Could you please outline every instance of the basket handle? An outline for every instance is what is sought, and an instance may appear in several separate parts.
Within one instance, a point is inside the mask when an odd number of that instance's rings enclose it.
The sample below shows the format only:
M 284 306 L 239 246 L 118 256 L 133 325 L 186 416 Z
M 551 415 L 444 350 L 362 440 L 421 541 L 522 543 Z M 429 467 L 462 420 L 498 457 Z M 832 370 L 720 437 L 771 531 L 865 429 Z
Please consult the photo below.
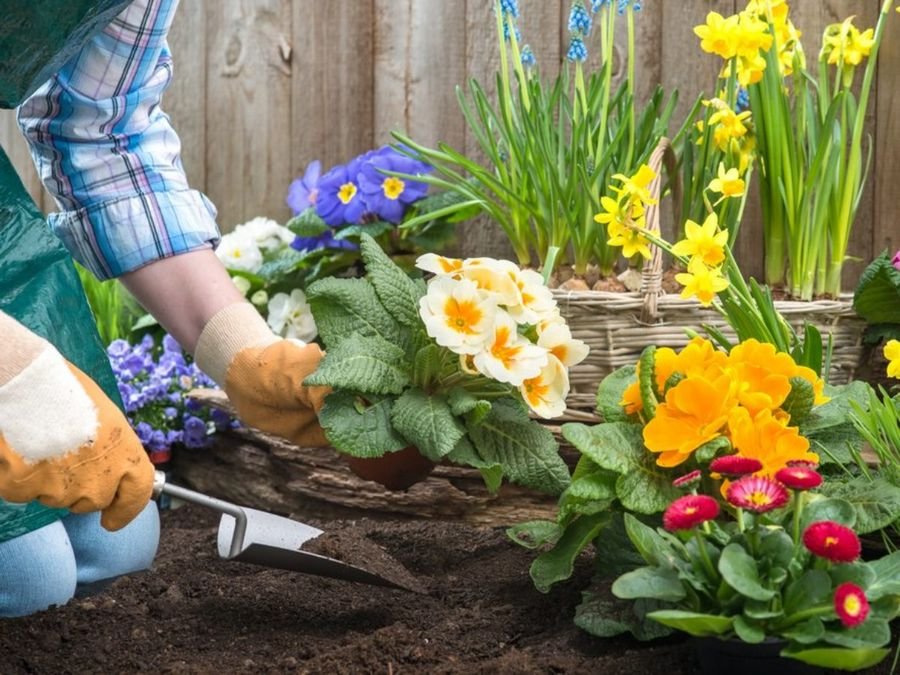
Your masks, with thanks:
M 664 165 L 670 181 L 673 197 L 673 210 L 676 224 L 680 217 L 681 187 L 680 174 L 677 169 L 677 160 L 670 139 L 662 137 L 648 160 L 648 165 L 657 174 L 649 186 L 656 203 L 647 207 L 645 217 L 646 229 L 660 236 L 660 204 L 662 188 L 662 169 Z M 643 297 L 641 321 L 645 323 L 655 323 L 659 317 L 657 303 L 661 290 L 663 252 L 658 246 L 652 246 L 652 254 L 650 259 L 645 261 L 642 270 L 641 293 Z

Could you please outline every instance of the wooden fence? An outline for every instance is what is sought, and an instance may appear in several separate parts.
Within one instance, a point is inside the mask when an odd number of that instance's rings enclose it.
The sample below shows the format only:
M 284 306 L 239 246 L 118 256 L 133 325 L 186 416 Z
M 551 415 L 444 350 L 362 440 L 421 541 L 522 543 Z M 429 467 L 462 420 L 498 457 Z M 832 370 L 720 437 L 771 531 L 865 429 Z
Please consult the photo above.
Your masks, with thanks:
M 193 185 L 207 193 L 217 206 L 223 231 L 260 214 L 283 220 L 289 215 L 283 200 L 289 183 L 314 158 L 327 167 L 389 140 L 391 129 L 404 129 L 421 142 L 445 141 L 458 148 L 473 149 L 455 99 L 454 87 L 473 77 L 490 84 L 499 62 L 490 0 L 183 0 L 169 41 L 175 60 L 175 80 L 164 103 L 182 137 L 184 162 Z M 884 41 L 869 123 L 875 162 L 850 246 L 851 253 L 866 261 L 882 250 L 900 247 L 900 232 L 895 217 L 900 156 L 900 16 L 893 15 Z M 712 10 L 728 15 L 743 6 L 743 0 L 645 0 L 637 19 L 639 93 L 659 84 L 680 90 L 682 113 L 696 94 L 713 86 L 719 59 L 701 52 L 692 30 Z M 522 39 L 533 47 L 544 74 L 553 75 L 563 60 L 567 44 L 568 0 L 520 0 Z M 882 0 L 792 0 L 792 16 L 803 33 L 806 53 L 815 59 L 824 26 L 856 14 L 858 25 L 872 26 Z M 10 111 L 0 114 L 0 141 L 20 168 L 28 186 L 45 210 L 53 210 L 52 200 L 43 195 Z M 758 209 L 752 205 L 740 239 L 740 256 L 745 272 L 760 275 L 762 254 Z M 504 251 L 502 235 L 487 223 L 465 225 L 460 245 L 465 253 L 497 254 Z M 859 274 L 861 263 L 847 270 L 851 278 Z

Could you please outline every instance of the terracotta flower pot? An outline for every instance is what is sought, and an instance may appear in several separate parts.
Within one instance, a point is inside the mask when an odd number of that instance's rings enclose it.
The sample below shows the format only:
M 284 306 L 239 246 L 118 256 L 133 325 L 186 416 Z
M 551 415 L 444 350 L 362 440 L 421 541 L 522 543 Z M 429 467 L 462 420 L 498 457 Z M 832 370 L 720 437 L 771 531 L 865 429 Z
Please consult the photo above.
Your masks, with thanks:
M 761 643 L 751 644 L 735 639 L 723 640 L 715 638 L 701 638 L 695 642 L 702 673 L 709 675 L 724 673 L 731 675 L 760 675 L 764 673 L 777 673 L 781 675 L 821 675 L 825 672 L 820 668 L 812 666 L 797 660 L 780 656 L 780 652 L 787 644 L 784 640 L 768 639 Z
M 434 470 L 435 464 L 420 454 L 416 447 L 410 446 L 398 451 L 375 458 L 358 458 L 345 455 L 346 460 L 352 472 L 361 478 L 379 483 L 390 490 L 397 491 L 404 490 L 425 479 Z

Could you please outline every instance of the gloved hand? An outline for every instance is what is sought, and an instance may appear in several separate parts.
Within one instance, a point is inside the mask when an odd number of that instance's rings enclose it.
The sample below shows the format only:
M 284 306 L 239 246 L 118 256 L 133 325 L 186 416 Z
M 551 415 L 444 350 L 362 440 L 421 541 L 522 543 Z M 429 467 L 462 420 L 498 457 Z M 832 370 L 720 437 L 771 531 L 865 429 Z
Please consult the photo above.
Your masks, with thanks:
M 0 497 L 15 504 L 36 500 L 49 507 L 68 509 L 76 513 L 102 511 L 101 524 L 108 530 L 119 530 L 141 512 L 151 497 L 154 472 L 146 452 L 121 411 L 88 376 L 64 359 L 54 347 L 5 315 L 0 315 L 0 335 L 7 344 L 0 359 Z
M 301 447 L 325 447 L 329 445 L 319 424 L 317 416 L 330 389 L 323 387 L 307 387 L 302 384 L 305 378 L 317 369 L 324 352 L 315 344 L 304 345 L 274 335 L 251 304 L 237 302 L 222 309 L 205 326 L 194 351 L 198 366 L 224 388 L 240 419 L 248 425 L 283 438 Z

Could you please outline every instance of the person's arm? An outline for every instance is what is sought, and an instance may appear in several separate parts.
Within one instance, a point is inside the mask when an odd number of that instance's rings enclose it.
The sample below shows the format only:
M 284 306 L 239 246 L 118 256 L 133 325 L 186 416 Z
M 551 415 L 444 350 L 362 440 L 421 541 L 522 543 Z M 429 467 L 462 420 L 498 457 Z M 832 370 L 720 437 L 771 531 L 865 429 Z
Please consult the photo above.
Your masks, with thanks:
M 226 390 L 244 422 L 302 444 L 326 444 L 315 418 L 326 392 L 301 386 L 304 378 L 316 368 L 322 353 L 316 345 L 299 345 L 276 337 L 256 310 L 239 294 L 211 249 L 218 239 L 214 207 L 201 193 L 190 189 L 180 161 L 180 140 L 159 105 L 173 73 L 165 37 L 174 17 L 177 0 L 135 0 L 103 32 L 96 36 L 55 76 L 19 107 L 18 118 L 43 181 L 62 210 L 50 216 L 50 223 L 77 260 L 100 278 L 119 277 L 138 299 L 185 348 L 194 353 L 199 366 Z

